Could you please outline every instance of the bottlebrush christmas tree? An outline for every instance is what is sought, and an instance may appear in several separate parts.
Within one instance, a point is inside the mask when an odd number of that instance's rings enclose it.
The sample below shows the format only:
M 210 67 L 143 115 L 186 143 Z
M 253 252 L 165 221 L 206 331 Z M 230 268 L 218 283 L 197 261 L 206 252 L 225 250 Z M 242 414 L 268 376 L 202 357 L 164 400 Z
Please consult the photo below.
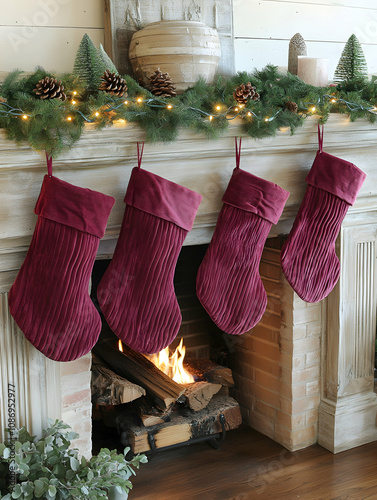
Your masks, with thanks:
M 76 56 L 74 66 L 74 73 L 84 85 L 89 93 L 96 92 L 100 85 L 102 75 L 106 69 L 112 69 L 105 66 L 109 63 L 104 60 L 104 56 L 97 49 L 89 35 L 85 33 L 80 43 Z
M 357 79 L 361 79 L 366 80 L 368 77 L 368 73 L 367 64 L 363 50 L 357 37 L 352 33 L 345 46 L 334 74 L 334 81 L 339 83 Z
M 118 71 L 113 62 L 104 49 L 102 45 L 100 43 L 98 51 L 98 55 L 103 64 L 104 67 L 111 72 L 114 73 L 118 74 Z

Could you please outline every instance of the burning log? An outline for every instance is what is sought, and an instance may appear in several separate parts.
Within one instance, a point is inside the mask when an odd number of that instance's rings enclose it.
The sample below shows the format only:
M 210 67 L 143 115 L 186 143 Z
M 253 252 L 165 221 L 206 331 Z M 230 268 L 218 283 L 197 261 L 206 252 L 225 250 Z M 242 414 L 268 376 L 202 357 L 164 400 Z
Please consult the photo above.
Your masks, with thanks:
M 175 353 L 170 354 L 169 346 L 167 347 L 156 354 L 149 356 L 149 359 L 161 370 L 167 375 L 178 383 L 186 385 L 194 382 L 195 380 L 191 373 L 186 370 L 184 366 L 184 361 L 186 349 L 183 343 L 183 337 L 174 352 Z
M 118 375 L 108 368 L 94 361 L 92 368 L 92 401 L 93 403 L 101 406 L 118 405 L 134 401 L 135 400 L 146 394 L 145 389 L 129 381 Z
M 212 383 L 216 384 L 220 384 L 225 387 L 232 387 L 235 385 L 231 369 L 217 364 L 207 359 L 192 359 L 188 361 L 185 361 L 184 365 L 195 378 L 197 380 L 205 380 Z
M 200 381 L 189 385 L 184 395 L 186 399 L 186 403 L 188 407 L 192 410 L 196 412 L 201 410 L 205 408 L 209 403 L 214 395 L 218 393 L 222 386 L 221 384 L 213 384 L 209 382 L 204 381 Z
M 93 349 L 93 352 L 113 369 L 115 373 L 135 384 L 141 385 L 152 398 L 157 407 L 163 410 L 169 407 L 186 391 L 185 387 L 175 382 L 166 375 L 143 355 L 134 351 L 125 345 L 123 345 L 123 352 L 119 351 L 112 341 L 102 341 L 97 343 Z

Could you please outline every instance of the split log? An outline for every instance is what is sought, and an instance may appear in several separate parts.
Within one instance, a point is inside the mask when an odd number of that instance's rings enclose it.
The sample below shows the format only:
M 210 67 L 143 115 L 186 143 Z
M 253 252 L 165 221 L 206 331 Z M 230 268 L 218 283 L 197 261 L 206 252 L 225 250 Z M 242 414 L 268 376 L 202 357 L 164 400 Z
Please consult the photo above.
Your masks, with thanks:
M 160 416 L 151 414 L 147 414 L 145 415 L 141 415 L 141 417 L 143 424 L 145 427 L 149 427 L 160 424 L 164 423 L 164 421 Z
M 113 342 L 105 341 L 101 341 L 94 346 L 93 350 L 96 355 L 111 367 L 114 372 L 130 381 L 143 387 L 146 391 L 147 395 L 151 396 L 159 409 L 164 410 L 176 401 L 186 391 L 185 387 L 175 382 L 166 375 L 142 354 L 134 351 L 124 344 L 122 353 Z
M 229 396 L 230 394 L 230 392 L 229 387 L 225 386 L 222 386 L 222 387 L 218 393 L 216 394 L 219 396 Z
M 153 401 L 150 397 L 146 396 L 133 402 L 127 406 L 127 411 L 129 414 L 138 415 L 140 425 L 145 425 L 143 426 L 148 427 L 170 421 L 170 417 L 172 410 L 173 412 L 174 405 L 164 411 L 159 411 L 154 405 Z
M 91 385 L 92 389 L 92 402 L 100 406 L 117 405 L 131 402 L 145 395 L 146 393 L 145 389 L 129 381 L 118 375 L 108 368 L 95 362 L 92 367 L 92 381 Z
M 186 369 L 198 380 L 205 380 L 212 383 L 216 384 L 220 384 L 227 387 L 232 387 L 235 385 L 231 369 L 217 364 L 207 359 L 194 359 L 183 362 Z
M 123 446 L 130 446 L 134 454 L 146 452 L 151 450 L 150 444 L 151 436 L 157 449 L 181 443 L 186 443 L 195 438 L 214 435 L 221 432 L 220 415 L 223 414 L 225 418 L 225 426 L 226 430 L 235 429 L 240 425 L 242 420 L 239 405 L 232 397 L 219 397 L 215 396 L 204 410 L 194 413 L 187 409 L 186 414 L 181 415 L 176 412 L 172 413 L 171 421 L 151 427 L 147 428 L 135 425 L 127 414 L 120 415 L 117 419 L 118 428 L 121 432 L 121 441 Z
M 219 392 L 222 386 L 221 384 L 214 384 L 204 381 L 196 382 L 187 386 L 187 389 L 184 395 L 186 399 L 186 405 L 192 410 L 196 412 L 201 410 L 205 408 L 209 403 L 214 395 Z

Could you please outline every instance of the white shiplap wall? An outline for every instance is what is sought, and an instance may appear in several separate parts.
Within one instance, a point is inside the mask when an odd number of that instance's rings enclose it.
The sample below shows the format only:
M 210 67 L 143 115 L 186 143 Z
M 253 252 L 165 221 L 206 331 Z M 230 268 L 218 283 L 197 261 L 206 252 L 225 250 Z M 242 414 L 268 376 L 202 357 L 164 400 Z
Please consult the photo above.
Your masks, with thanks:
M 104 37 L 103 4 L 102 0 L 0 0 L 0 72 L 8 72 L 14 69 L 21 69 L 27 71 L 33 71 L 36 66 L 43 66 L 46 70 L 61 73 L 72 71 L 75 55 L 82 37 L 85 33 L 89 34 L 97 46 L 103 42 Z
M 289 40 L 297 32 L 301 33 L 307 43 L 308 55 L 312 57 L 325 57 L 329 59 L 329 78 L 331 79 L 346 41 L 352 33 L 356 34 L 362 44 L 368 65 L 369 73 L 377 73 L 377 0 L 234 0 L 235 65 L 238 71 L 249 70 L 255 67 L 260 69 L 268 63 L 287 67 Z
M 287 57 L 289 40 L 296 32 L 300 32 L 307 41 L 308 55 L 329 58 L 329 74 L 331 78 L 346 40 L 354 32 L 362 42 L 370 73 L 377 73 L 377 0 L 233 0 L 234 6 L 235 59 L 237 71 L 245 70 L 250 71 L 255 67 L 261 68 L 270 63 L 280 66 L 287 66 Z M 79 43 L 84 33 L 88 33 L 96 44 L 103 43 L 103 0 L 0 0 L 0 72 L 7 72 L 17 68 L 32 72 L 36 66 L 40 65 L 51 71 L 62 73 L 72 70 L 75 54 Z

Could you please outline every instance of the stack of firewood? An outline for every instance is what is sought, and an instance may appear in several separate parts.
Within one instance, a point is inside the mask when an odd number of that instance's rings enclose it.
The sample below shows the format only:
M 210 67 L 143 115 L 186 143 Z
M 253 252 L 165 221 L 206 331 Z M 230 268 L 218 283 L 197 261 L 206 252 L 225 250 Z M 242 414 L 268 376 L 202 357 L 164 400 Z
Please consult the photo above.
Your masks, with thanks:
M 219 414 L 224 414 L 228 429 L 238 427 L 241 422 L 239 406 L 234 399 L 229 396 L 229 388 L 234 385 L 231 369 L 217 365 L 209 360 L 195 360 L 185 363 L 185 367 L 194 377 L 196 382 L 186 385 L 178 384 L 166 375 L 143 355 L 123 345 L 123 353 L 118 349 L 114 341 L 105 340 L 98 343 L 94 349 L 92 373 L 92 401 L 96 408 L 107 409 L 117 407 L 115 412 L 117 425 L 122 437 L 122 443 L 131 446 L 134 453 L 150 450 L 149 434 L 154 434 L 156 447 L 160 448 L 192 439 L 205 431 L 209 435 L 220 432 Z

